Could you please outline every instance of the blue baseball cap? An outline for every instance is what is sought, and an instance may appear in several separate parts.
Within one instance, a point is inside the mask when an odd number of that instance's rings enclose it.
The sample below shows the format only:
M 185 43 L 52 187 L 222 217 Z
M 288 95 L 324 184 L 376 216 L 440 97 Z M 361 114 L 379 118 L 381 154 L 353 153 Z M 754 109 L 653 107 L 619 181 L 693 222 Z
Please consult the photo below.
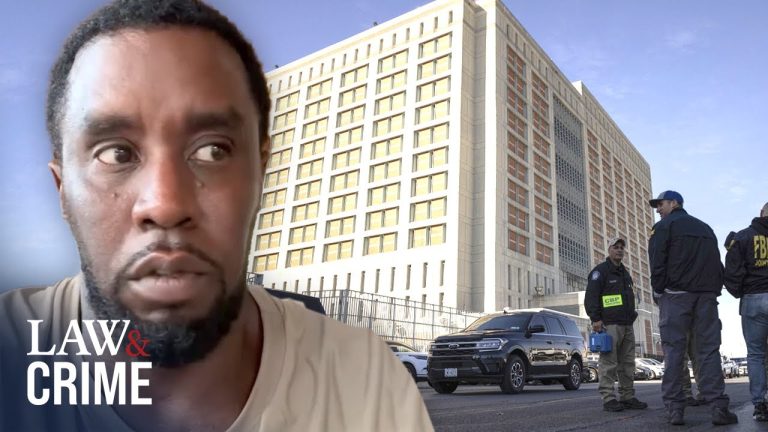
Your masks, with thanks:
M 659 203 L 663 200 L 674 200 L 678 202 L 682 207 L 683 203 L 683 197 L 679 193 L 675 191 L 668 190 L 663 192 L 655 199 L 648 200 L 651 207 L 656 208 Z

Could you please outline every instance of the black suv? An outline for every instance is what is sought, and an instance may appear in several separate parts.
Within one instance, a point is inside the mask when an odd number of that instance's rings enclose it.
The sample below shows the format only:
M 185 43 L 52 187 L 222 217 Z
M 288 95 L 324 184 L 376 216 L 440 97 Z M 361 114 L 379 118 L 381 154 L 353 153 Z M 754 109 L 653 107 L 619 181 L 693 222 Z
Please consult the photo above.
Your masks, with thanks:
M 577 390 L 580 386 L 582 375 L 582 361 L 585 350 L 584 340 L 575 322 L 566 315 L 546 309 L 525 309 L 491 314 L 477 320 L 462 332 L 439 337 L 430 345 L 428 363 L 428 378 L 432 387 L 439 393 L 452 393 L 459 384 L 499 384 L 503 393 L 520 393 L 528 381 L 540 380 L 544 383 L 561 382 L 567 390 Z

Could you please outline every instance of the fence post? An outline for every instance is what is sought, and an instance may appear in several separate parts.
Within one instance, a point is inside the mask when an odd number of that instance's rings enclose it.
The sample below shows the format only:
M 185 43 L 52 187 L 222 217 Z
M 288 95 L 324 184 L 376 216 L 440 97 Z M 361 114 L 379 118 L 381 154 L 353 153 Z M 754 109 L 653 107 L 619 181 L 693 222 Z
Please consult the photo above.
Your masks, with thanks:
M 417 314 L 415 308 L 414 310 L 412 327 L 411 342 L 412 347 L 415 343 L 416 325 L 416 320 Z
M 396 327 L 395 320 L 395 309 L 396 305 L 395 302 L 395 298 L 390 298 L 390 322 L 391 332 L 390 339 L 393 340 L 395 339 L 395 325 Z

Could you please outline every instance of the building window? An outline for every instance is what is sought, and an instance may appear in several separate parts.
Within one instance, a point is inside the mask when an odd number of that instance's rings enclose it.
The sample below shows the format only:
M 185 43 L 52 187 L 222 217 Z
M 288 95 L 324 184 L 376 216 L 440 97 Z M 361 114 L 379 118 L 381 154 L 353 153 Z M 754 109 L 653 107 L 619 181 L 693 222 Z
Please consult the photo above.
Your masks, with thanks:
M 371 159 L 376 159 L 400 153 L 402 148 L 402 136 L 398 136 L 382 141 L 376 142 L 372 144 Z
M 411 222 L 422 221 L 429 220 L 429 219 L 442 217 L 446 215 L 446 209 L 447 199 L 445 197 L 411 204 L 411 213 L 410 218 Z
M 522 137 L 527 139 L 527 125 L 525 121 L 514 112 L 512 110 L 508 110 L 507 115 L 507 126 L 512 130 Z
M 548 178 L 551 176 L 551 164 L 547 161 L 541 156 L 537 154 L 534 154 L 534 168 L 539 172 L 543 174 Z
M 314 247 L 306 248 L 288 251 L 286 267 L 293 267 L 312 264 L 313 257 Z
M 332 80 L 329 79 L 322 82 L 313 85 L 308 87 L 307 99 L 313 99 L 329 93 L 331 88 L 331 84 Z
M 346 87 L 357 83 L 366 79 L 368 72 L 368 67 L 369 66 L 365 65 L 342 74 L 341 86 Z
M 419 79 L 424 79 L 429 78 L 436 75 L 444 73 L 450 70 L 450 64 L 451 56 L 447 55 L 428 62 L 423 63 L 418 66 L 418 75 Z
M 336 261 L 342 259 L 351 258 L 352 256 L 353 240 L 348 240 L 348 241 L 326 244 L 324 248 L 324 262 Z
M 433 104 L 421 107 L 416 109 L 416 123 L 418 124 L 443 118 L 449 115 L 449 100 L 444 100 Z
M 348 172 L 335 175 L 331 177 L 331 192 L 333 192 L 355 187 L 358 185 L 359 170 L 357 170 Z
M 402 109 L 405 104 L 405 92 L 401 92 L 396 94 L 379 99 L 375 103 L 375 115 L 385 114 Z
M 323 159 L 322 158 L 303 163 L 298 165 L 297 179 L 302 179 L 307 177 L 319 175 L 322 173 L 323 163 Z
M 508 230 L 509 235 L 508 248 L 511 250 L 527 256 L 528 254 L 528 237 L 522 234 L 516 232 L 512 230 Z
M 329 199 L 328 214 L 333 214 L 341 212 L 354 210 L 356 207 L 357 197 L 357 193 L 350 193 L 352 194 L 343 195 L 335 197 Z
M 360 160 L 361 151 L 360 147 L 356 149 L 340 153 L 333 156 L 333 169 L 343 168 L 358 164 Z
M 537 174 L 534 174 L 534 188 L 536 192 L 549 199 L 551 199 L 551 186 L 549 182 L 545 180 Z
M 280 148 L 292 143 L 294 139 L 294 131 L 295 130 L 291 129 L 277 134 L 272 135 L 271 141 L 273 150 Z
M 412 181 L 412 196 L 417 196 L 447 190 L 447 173 L 443 172 L 427 176 L 417 178 Z
M 537 219 L 535 223 L 536 227 L 535 229 L 537 238 L 542 239 L 549 242 L 552 242 L 553 235 L 553 231 L 552 226 L 538 219 Z
M 291 158 L 292 149 L 287 149 L 285 150 L 276 152 L 271 155 L 268 161 L 267 165 L 267 169 L 275 168 L 276 167 L 289 163 Z
M 374 182 L 399 176 L 401 172 L 401 159 L 391 161 L 375 165 L 370 168 L 370 182 Z
M 284 210 L 278 210 L 272 212 L 262 213 L 259 224 L 259 229 L 269 228 L 281 225 L 283 221 Z
M 451 47 L 451 33 L 449 33 L 439 37 L 423 43 L 419 45 L 420 53 L 420 58 L 426 57 L 447 50 Z
M 257 250 L 261 251 L 262 250 L 279 247 L 281 235 L 281 231 L 275 231 L 277 232 L 266 233 L 258 235 L 256 240 L 257 246 Z
M 255 272 L 260 273 L 265 271 L 274 270 L 277 268 L 278 253 L 271 254 L 258 256 L 254 257 L 254 263 L 253 267 Z
M 414 248 L 426 246 L 443 244 L 445 241 L 445 231 L 446 225 L 442 223 L 441 225 L 427 226 L 428 227 L 417 228 L 409 230 L 410 236 L 409 247 Z
M 406 84 L 406 71 L 402 71 L 397 73 L 381 78 L 377 81 L 377 93 L 382 93 L 401 88 Z
M 437 149 L 414 155 L 413 171 L 415 172 L 424 170 L 444 165 L 447 163 L 447 147 Z
M 438 96 L 447 94 L 450 90 L 450 77 L 447 77 L 440 79 L 417 86 L 417 101 L 426 100 Z
M 294 110 L 275 116 L 273 122 L 273 130 L 277 130 L 292 126 L 295 124 L 297 115 L 297 110 Z
M 535 199 L 535 210 L 537 215 L 543 218 L 548 221 L 552 222 L 552 208 L 551 204 L 547 203 L 542 199 L 537 196 Z
M 325 137 L 317 140 L 312 141 L 302 144 L 300 148 L 300 158 L 303 159 L 315 155 L 324 153 L 325 147 Z
M 518 184 L 513 181 L 508 179 L 508 196 L 510 200 L 519 204 L 528 209 L 528 192 L 526 188 Z
M 342 235 L 351 234 L 354 232 L 355 218 L 354 216 L 351 216 L 332 220 L 327 222 L 326 227 L 326 238 Z
M 362 101 L 366 98 L 366 86 L 364 85 L 351 89 L 347 90 L 341 93 L 339 97 L 339 106 L 341 107 L 350 104 Z
M 401 131 L 403 127 L 404 115 L 400 114 L 394 116 L 385 118 L 375 121 L 373 127 L 374 127 L 373 136 L 379 136 L 390 133 L 395 132 Z
M 509 131 L 507 134 L 507 147 L 510 152 L 524 161 L 528 160 L 527 156 L 528 154 L 528 147 L 526 143 L 521 139 Z
M 524 163 L 518 161 L 512 156 L 508 155 L 508 173 L 522 182 L 527 184 L 527 179 L 528 169 Z
M 389 233 L 375 236 L 366 237 L 364 241 L 364 255 L 368 255 L 388 252 L 392 252 L 396 250 L 396 245 L 397 233 Z
M 439 125 L 424 129 L 418 130 L 415 132 L 414 147 L 418 148 L 421 147 L 445 141 L 448 139 L 448 123 L 444 123 Z
M 366 218 L 366 230 L 379 229 L 379 228 L 396 226 L 398 222 L 399 208 L 395 207 L 396 208 L 385 209 L 367 213 Z
M 343 127 L 356 122 L 362 121 L 364 117 L 364 105 L 363 105 L 344 111 L 338 114 L 337 119 L 337 127 Z
M 298 91 L 279 98 L 277 98 L 275 105 L 275 111 L 278 112 L 282 111 L 286 109 L 295 107 L 298 103 L 299 97 L 299 93 Z
M 368 197 L 368 206 L 376 205 L 388 202 L 398 201 L 400 193 L 400 183 L 396 183 L 369 189 Z
M 286 193 L 287 189 L 281 189 L 276 191 L 264 193 L 262 196 L 262 200 L 261 207 L 263 209 L 280 205 L 284 204 L 285 202 Z
M 321 184 L 321 179 L 297 185 L 295 191 L 295 195 L 294 199 L 299 200 L 317 196 L 320 194 Z
M 363 128 L 364 127 L 361 126 L 341 132 L 336 134 L 335 144 L 335 148 L 340 148 L 355 144 L 361 142 L 363 133 Z
M 523 210 L 516 207 L 510 204 L 508 207 L 508 222 L 512 225 L 517 227 L 524 231 L 528 231 L 528 213 Z
M 304 117 L 309 118 L 317 116 L 326 114 L 328 112 L 330 104 L 330 98 L 328 98 L 312 103 L 308 104 L 305 109 L 305 113 Z
M 316 218 L 318 214 L 319 202 L 314 202 L 310 203 L 296 206 L 293 207 L 292 216 L 292 222 L 296 222 Z
M 266 174 L 264 184 L 265 189 L 281 185 L 287 183 L 288 179 L 289 168 L 284 169 Z
M 408 52 L 409 51 L 405 50 L 381 59 L 378 64 L 378 73 L 385 73 L 403 66 L 407 65 Z
M 289 244 L 293 244 L 305 242 L 314 241 L 316 237 L 316 224 L 307 225 L 293 228 L 290 230 L 289 237 Z
M 305 124 L 303 128 L 302 138 L 306 138 L 322 134 L 324 134 L 327 130 L 328 118 L 324 118 Z

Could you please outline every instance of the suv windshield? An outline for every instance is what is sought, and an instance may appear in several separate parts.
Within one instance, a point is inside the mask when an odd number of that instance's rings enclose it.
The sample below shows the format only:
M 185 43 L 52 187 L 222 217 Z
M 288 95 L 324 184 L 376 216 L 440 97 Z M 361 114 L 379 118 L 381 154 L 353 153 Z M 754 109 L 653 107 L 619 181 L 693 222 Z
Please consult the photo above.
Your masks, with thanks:
M 524 331 L 531 314 L 513 314 L 511 315 L 491 315 L 480 318 L 467 327 L 465 331 L 482 330 L 499 330 Z

